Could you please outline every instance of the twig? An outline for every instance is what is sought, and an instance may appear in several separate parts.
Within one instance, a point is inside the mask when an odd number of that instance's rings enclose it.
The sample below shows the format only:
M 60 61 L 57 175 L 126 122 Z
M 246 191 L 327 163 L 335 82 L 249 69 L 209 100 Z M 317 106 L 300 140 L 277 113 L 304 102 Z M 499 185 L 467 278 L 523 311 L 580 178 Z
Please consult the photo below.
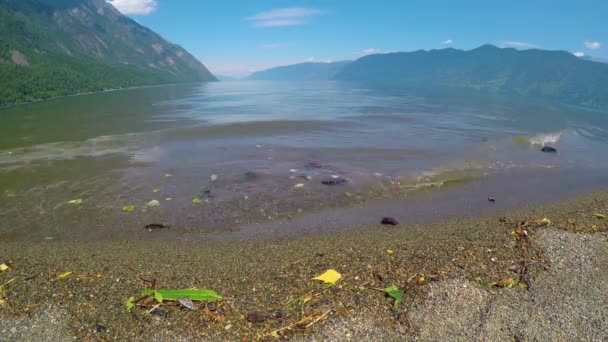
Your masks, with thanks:
M 329 309 L 320 316 L 307 325 L 306 324 L 306 328 L 310 327 L 311 326 L 328 315 L 332 310 L 333 309 Z

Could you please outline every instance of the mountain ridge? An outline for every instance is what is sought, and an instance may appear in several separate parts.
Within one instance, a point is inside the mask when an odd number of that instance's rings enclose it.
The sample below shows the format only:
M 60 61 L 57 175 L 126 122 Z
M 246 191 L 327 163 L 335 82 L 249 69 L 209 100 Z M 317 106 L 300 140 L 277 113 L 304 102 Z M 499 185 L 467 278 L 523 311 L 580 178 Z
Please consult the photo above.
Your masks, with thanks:
M 217 80 L 204 65 L 179 45 L 171 43 L 153 31 L 125 16 L 104 0 L 0 0 L 0 80 L 5 85 L 0 91 L 0 106 L 59 96 L 126 87 Z
M 467 51 L 450 48 L 437 50 L 420 50 L 412 52 L 399 52 L 364 56 L 339 71 L 333 79 L 337 80 L 400 86 L 440 86 L 481 90 L 499 93 L 506 93 L 543 98 L 558 99 L 563 102 L 595 108 L 608 108 L 608 65 L 581 59 L 566 51 L 554 51 L 535 49 L 519 50 L 512 48 L 501 48 L 488 44 Z
M 307 62 L 275 67 L 253 73 L 245 78 L 248 80 L 289 80 L 293 81 L 310 80 L 327 80 L 332 79 L 335 74 L 344 67 L 353 61 L 337 61 L 328 63 L 322 62 Z

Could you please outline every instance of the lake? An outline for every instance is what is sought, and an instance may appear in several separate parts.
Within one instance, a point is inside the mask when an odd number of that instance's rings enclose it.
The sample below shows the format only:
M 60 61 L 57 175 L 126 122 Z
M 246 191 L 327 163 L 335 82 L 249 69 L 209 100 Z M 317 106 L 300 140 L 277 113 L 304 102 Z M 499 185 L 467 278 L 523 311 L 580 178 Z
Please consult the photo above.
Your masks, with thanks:
M 445 90 L 417 91 L 332 82 L 299 82 L 241 81 L 139 88 L 70 97 L 0 109 L 0 239 L 92 239 L 111 238 L 237 239 L 346 230 L 377 223 L 386 214 L 405 222 L 416 222 L 454 216 L 479 215 L 558 199 L 608 187 L 608 113 L 513 97 Z M 172 228 L 151 233 L 143 227 L 155 222 Z M 557 148 L 557 153 L 541 153 L 544 144 Z

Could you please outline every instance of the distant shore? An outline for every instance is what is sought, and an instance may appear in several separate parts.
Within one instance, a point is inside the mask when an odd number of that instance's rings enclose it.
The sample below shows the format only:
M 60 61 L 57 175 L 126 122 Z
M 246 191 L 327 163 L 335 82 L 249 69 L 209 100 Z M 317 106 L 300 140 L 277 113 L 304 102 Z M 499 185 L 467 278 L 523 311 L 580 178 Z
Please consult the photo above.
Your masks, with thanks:
M 276 239 L 242 242 L 192 242 L 137 240 L 125 241 L 88 241 L 0 242 L 1 259 L 10 269 L 0 273 L 0 285 L 5 284 L 2 297 L 0 340 L 72 339 L 167 340 L 197 339 L 210 340 L 271 340 L 278 335 L 288 339 L 371 340 L 402 340 L 406 338 L 453 338 L 469 340 L 503 340 L 515 338 L 526 340 L 600 340 L 608 337 L 607 267 L 608 261 L 608 193 L 602 192 L 577 197 L 562 202 L 484 217 L 446 220 L 418 225 L 371 226 L 363 230 L 287 239 Z M 201 304 L 193 311 L 174 305 L 135 307 L 129 314 L 125 308 L 126 299 L 153 285 L 157 288 L 210 288 L 225 297 L 217 304 Z M 328 287 L 311 279 L 328 269 L 335 269 L 343 275 L 336 285 Z M 405 293 L 399 305 L 381 291 L 394 284 Z

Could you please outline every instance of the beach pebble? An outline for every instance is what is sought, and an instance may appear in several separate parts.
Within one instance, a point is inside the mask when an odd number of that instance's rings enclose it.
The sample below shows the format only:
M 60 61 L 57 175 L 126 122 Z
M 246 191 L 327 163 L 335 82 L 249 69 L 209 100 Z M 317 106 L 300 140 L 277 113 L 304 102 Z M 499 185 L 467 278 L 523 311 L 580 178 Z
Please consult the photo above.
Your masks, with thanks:
M 381 222 L 384 225 L 397 225 L 399 224 L 397 220 L 393 218 L 389 217 L 384 217 Z
M 492 197 L 488 197 L 488 201 L 493 203 L 496 202 L 496 199 Z
M 543 152 L 549 153 L 553 153 L 558 152 L 556 151 L 558 150 L 553 147 L 549 146 L 545 146 L 540 150 Z
M 322 181 L 322 184 L 330 186 L 341 185 L 346 184 L 347 182 L 345 179 L 341 178 L 337 179 L 326 180 Z
M 246 315 L 246 319 L 247 321 L 255 324 L 256 323 L 261 323 L 267 320 L 267 316 L 265 314 L 258 312 L 251 312 Z

